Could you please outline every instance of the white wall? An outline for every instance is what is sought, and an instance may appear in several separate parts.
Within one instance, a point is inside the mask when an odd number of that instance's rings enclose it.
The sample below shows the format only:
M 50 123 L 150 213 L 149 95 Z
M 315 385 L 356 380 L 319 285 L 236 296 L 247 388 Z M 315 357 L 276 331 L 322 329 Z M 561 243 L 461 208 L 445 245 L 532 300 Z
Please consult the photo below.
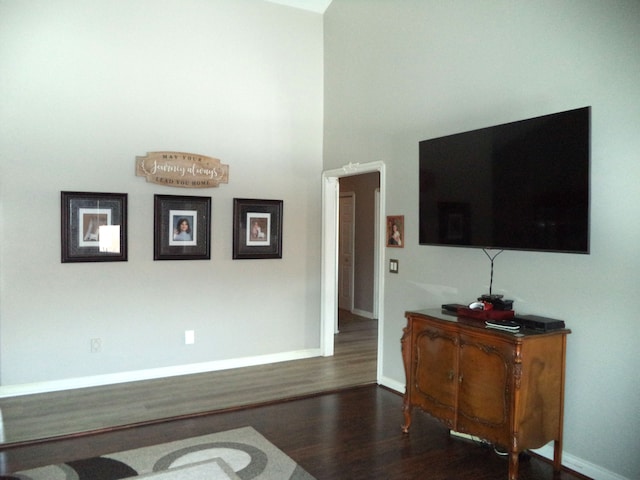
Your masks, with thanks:
M 135 0 L 131 1 L 1 0 L 0 5 L 0 239 L 0 371 L 3 386 L 167 367 L 198 365 L 205 362 L 301 351 L 317 352 L 319 341 L 320 178 L 322 169 L 323 50 L 322 15 L 255 0 Z M 129 262 L 65 264 L 60 263 L 60 194 L 60 190 L 129 193 Z M 153 261 L 153 194 L 212 196 L 212 259 L 207 261 Z M 283 259 L 232 261 L 232 199 L 238 197 L 284 200 Z M 135 176 L 135 156 L 161 150 L 185 151 L 219 158 L 231 167 L 229 183 L 216 189 L 196 190 L 157 186 Z M 184 346 L 184 330 L 195 329 L 196 345 Z M 90 338 L 102 338 L 102 353 L 90 353 Z
M 507 0 L 442 2 L 438 0 L 375 1 L 363 0 L 334 0 L 325 15 L 325 122 L 324 163 L 326 170 L 352 162 L 384 161 L 387 165 L 387 211 L 405 215 L 406 248 L 391 252 L 400 262 L 400 274 L 385 274 L 383 376 L 390 382 L 405 384 L 399 344 L 406 310 L 438 306 L 446 302 L 469 302 L 488 290 L 490 262 L 481 250 L 418 246 L 418 144 L 420 140 L 588 105 L 592 106 L 592 204 L 591 255 L 579 255 L 507 251 L 495 260 L 494 291 L 514 300 L 517 311 L 564 319 L 573 332 L 568 341 L 565 429 L 565 456 L 589 466 L 588 473 L 603 472 L 601 478 L 640 478 L 640 418 L 636 408 L 640 397 L 637 298 L 640 281 L 640 224 L 639 153 L 640 149 L 640 42 L 640 3 L 634 0 L 604 2 L 599 0 L 516 2 Z

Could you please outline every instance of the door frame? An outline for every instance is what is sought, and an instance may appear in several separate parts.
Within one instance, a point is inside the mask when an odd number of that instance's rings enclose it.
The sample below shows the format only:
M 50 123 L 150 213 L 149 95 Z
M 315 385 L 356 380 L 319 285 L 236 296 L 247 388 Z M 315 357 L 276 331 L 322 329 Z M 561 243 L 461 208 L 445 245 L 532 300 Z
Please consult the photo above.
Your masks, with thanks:
M 386 167 L 384 163 L 380 161 L 361 164 L 354 164 L 350 163 L 341 168 L 324 171 L 322 175 L 322 238 L 321 261 L 321 338 L 320 347 L 322 356 L 332 356 L 334 352 L 334 334 L 337 328 L 338 244 L 338 228 L 339 184 L 338 179 L 343 177 L 374 172 L 379 172 L 379 203 L 376 238 L 379 246 L 385 245 L 384 240 L 385 213 Z M 384 296 L 384 249 L 378 247 L 376 262 L 378 275 L 377 282 L 377 291 L 374 297 L 374 311 L 378 311 L 378 346 L 377 379 L 380 384 L 383 361 L 383 354 Z
M 354 307 L 354 290 L 355 268 L 355 255 L 354 248 L 355 244 L 356 200 L 356 194 L 352 191 L 345 192 L 339 191 L 339 205 L 342 198 L 352 198 L 352 204 L 351 208 L 352 218 L 351 247 L 351 262 L 348 274 L 350 275 L 349 312 L 353 313 Z M 341 242 L 340 238 L 343 234 L 341 231 L 339 222 L 338 235 L 338 258 L 339 260 Z M 340 307 L 340 283 L 338 283 L 337 291 L 338 293 L 338 307 Z M 338 260 L 338 280 L 340 280 L 340 263 Z M 338 333 L 338 328 L 336 324 L 335 333 Z M 338 217 L 340 214 L 340 207 L 338 210 Z

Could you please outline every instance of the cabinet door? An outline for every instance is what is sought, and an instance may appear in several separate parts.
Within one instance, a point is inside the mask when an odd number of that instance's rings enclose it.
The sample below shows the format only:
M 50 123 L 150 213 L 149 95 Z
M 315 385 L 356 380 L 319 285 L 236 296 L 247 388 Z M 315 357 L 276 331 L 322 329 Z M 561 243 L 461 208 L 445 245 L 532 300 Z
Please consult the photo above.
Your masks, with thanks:
M 414 382 L 413 389 L 415 402 L 434 416 L 444 421 L 452 428 L 455 417 L 455 410 L 457 382 L 457 336 L 436 327 L 425 327 L 416 333 L 415 344 Z
M 509 417 L 511 405 L 512 369 L 513 348 L 509 345 L 498 342 L 494 344 L 490 338 L 461 335 L 460 339 L 459 360 L 459 389 L 457 426 L 460 431 L 474 432 L 476 436 L 507 446 L 509 445 Z

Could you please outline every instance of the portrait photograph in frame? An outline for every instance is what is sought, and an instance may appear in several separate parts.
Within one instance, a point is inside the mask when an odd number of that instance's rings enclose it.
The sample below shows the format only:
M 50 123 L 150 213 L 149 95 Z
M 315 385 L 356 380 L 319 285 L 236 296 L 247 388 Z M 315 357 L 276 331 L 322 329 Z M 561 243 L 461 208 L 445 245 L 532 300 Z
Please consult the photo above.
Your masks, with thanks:
M 127 194 L 121 193 L 102 193 L 61 191 L 61 263 L 88 262 L 127 261 Z
M 386 229 L 386 236 L 387 240 L 386 245 L 387 247 L 396 248 L 404 248 L 404 216 L 400 215 L 394 216 L 387 216 Z
M 283 200 L 267 200 L 234 198 L 233 207 L 233 259 L 257 259 L 282 258 L 282 226 Z
M 154 195 L 154 260 L 210 260 L 211 202 L 211 197 L 162 195 Z

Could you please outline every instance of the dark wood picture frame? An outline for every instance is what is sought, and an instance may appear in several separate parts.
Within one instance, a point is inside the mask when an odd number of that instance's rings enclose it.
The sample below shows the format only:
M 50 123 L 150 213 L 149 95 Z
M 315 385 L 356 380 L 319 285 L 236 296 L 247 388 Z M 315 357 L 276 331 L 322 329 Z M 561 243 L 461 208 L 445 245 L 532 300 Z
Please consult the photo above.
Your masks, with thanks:
M 210 260 L 211 243 L 210 239 L 211 225 L 211 197 L 163 195 L 155 194 L 154 199 L 154 260 Z
M 386 223 L 386 247 L 395 248 L 404 248 L 404 242 L 405 238 L 404 231 L 404 215 L 395 215 L 391 216 L 387 216 Z
M 127 261 L 127 193 L 102 193 L 61 191 L 61 263 Z
M 259 259 L 282 258 L 282 232 L 283 200 L 269 200 L 234 198 L 233 205 L 233 259 Z

